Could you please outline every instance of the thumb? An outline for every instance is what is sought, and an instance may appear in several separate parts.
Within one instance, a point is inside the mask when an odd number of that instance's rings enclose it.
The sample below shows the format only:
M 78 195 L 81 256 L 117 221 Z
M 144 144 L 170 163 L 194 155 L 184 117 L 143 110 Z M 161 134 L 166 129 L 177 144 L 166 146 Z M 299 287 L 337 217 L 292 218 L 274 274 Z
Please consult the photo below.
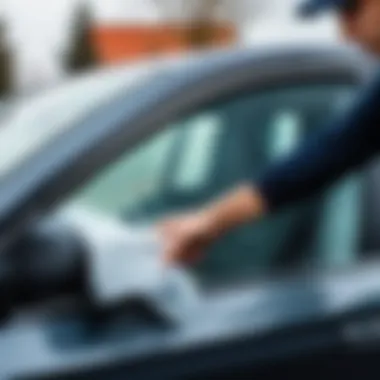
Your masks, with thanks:
M 177 260 L 178 256 L 178 244 L 176 244 L 173 240 L 169 241 L 165 240 L 163 247 L 163 259 L 164 263 L 166 266 L 170 266 L 174 264 Z

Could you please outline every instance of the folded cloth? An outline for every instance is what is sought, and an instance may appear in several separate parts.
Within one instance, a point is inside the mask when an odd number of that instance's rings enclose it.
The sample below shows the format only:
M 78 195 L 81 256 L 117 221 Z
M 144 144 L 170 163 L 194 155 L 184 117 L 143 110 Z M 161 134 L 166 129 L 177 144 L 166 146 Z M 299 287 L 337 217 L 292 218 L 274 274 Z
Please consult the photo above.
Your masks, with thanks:
M 114 307 L 125 303 L 129 300 L 141 299 L 164 317 L 176 321 L 186 319 L 197 303 L 198 297 L 198 291 L 194 280 L 184 268 L 166 266 L 162 259 L 162 247 L 159 236 L 153 227 L 129 227 L 121 222 L 89 211 L 73 208 L 70 212 L 66 212 L 66 216 L 81 236 L 87 248 L 87 275 L 88 293 L 93 304 L 100 308 Z

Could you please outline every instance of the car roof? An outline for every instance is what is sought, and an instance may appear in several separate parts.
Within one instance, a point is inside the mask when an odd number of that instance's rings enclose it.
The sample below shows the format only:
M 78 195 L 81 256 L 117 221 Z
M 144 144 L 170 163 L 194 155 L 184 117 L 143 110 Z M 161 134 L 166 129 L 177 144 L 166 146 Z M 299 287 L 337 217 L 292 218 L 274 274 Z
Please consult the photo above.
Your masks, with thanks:
M 223 64 L 227 62 L 234 63 L 251 61 L 253 63 L 260 63 L 260 61 L 266 61 L 275 59 L 279 61 L 292 59 L 296 65 L 298 59 L 302 59 L 306 57 L 315 57 L 319 59 L 327 59 L 332 58 L 372 64 L 376 62 L 364 53 L 353 46 L 340 43 L 329 43 L 323 42 L 310 44 L 306 43 L 281 43 L 272 43 L 265 46 L 261 45 L 250 47 L 239 47 L 215 48 L 204 51 L 197 51 L 184 54 L 174 54 L 167 56 L 153 59 L 149 59 L 135 63 L 122 63 L 105 68 L 90 71 L 84 76 L 90 76 L 96 74 L 107 75 L 127 70 L 133 72 L 150 70 L 154 72 L 178 70 L 181 71 L 190 67 L 190 65 L 192 70 L 203 70 Z
M 213 72 L 219 68 L 228 68 L 233 69 L 246 64 L 255 66 L 274 63 L 280 66 L 282 62 L 304 65 L 314 61 L 335 63 L 344 67 L 360 65 L 371 70 L 376 64 L 376 60 L 372 59 L 361 51 L 352 46 L 340 43 L 317 42 L 312 44 L 296 42 L 282 42 L 248 47 L 244 46 L 238 46 L 222 48 L 214 48 L 201 51 L 189 52 L 185 54 L 177 53 L 165 56 L 131 63 L 122 62 L 108 67 L 91 69 L 85 73 L 74 74 L 60 83 L 56 83 L 55 88 L 61 88 L 79 80 L 82 81 L 91 80 L 96 77 L 101 77 L 105 78 L 129 74 L 137 79 L 149 75 L 167 75 L 168 80 L 172 80 L 175 73 L 182 77 L 185 71 L 189 77 L 206 72 Z M 49 92 L 54 88 L 43 89 L 42 93 Z M 26 99 L 31 97 L 26 95 Z

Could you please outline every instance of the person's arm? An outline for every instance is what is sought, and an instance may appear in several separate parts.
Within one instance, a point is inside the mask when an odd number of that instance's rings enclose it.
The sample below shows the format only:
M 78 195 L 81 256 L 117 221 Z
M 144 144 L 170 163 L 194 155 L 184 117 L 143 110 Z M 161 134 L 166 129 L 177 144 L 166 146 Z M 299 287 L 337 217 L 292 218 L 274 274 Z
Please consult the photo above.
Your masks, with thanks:
M 338 121 L 336 125 L 330 125 L 312 138 L 308 140 L 287 158 L 274 164 L 268 168 L 260 178 L 253 179 L 251 183 L 241 185 L 204 209 L 203 214 L 208 220 L 210 231 L 216 235 L 248 221 L 259 218 L 268 212 L 272 212 L 315 194 L 350 170 L 362 164 L 375 155 L 380 148 L 380 78 L 342 120 Z
M 172 219 L 162 226 L 165 245 L 165 259 L 170 262 L 177 261 L 184 261 L 198 257 L 208 244 L 226 232 L 251 220 L 259 219 L 268 212 L 273 212 L 316 193 L 351 169 L 360 165 L 373 156 L 380 148 L 380 77 L 368 92 L 337 125 L 330 126 L 302 145 L 287 158 L 270 166 L 260 178 L 250 180 L 234 189 L 227 194 L 205 207 L 189 214 Z

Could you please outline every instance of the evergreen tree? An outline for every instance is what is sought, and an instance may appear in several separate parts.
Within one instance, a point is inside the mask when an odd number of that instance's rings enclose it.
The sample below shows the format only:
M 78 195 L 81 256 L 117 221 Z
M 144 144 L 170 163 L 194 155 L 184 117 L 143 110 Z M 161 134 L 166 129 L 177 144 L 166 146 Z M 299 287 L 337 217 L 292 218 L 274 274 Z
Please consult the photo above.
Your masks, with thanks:
M 10 95 L 13 89 L 13 80 L 12 76 L 13 72 L 12 67 L 12 54 L 8 46 L 6 38 L 6 25 L 4 21 L 0 20 L 0 97 L 4 97 Z
M 73 41 L 67 57 L 66 66 L 69 72 L 81 72 L 91 68 L 97 65 L 97 59 L 93 43 L 91 39 L 91 34 L 92 20 L 91 13 L 88 7 L 82 6 L 79 10 L 74 23 Z

